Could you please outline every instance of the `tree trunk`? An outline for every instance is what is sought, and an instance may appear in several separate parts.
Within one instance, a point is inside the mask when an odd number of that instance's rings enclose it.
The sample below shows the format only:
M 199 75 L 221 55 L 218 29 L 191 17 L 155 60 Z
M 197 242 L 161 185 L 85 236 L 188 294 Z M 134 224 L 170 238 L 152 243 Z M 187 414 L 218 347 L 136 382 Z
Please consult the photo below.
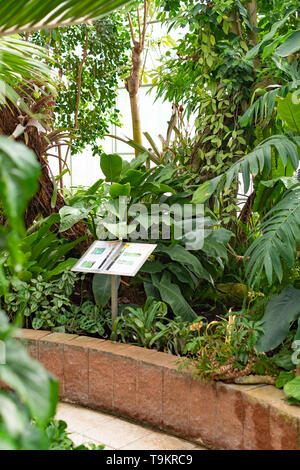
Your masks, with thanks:
M 246 7 L 249 13 L 249 17 L 250 23 L 252 26 L 257 27 L 257 0 L 250 0 L 246 5 Z M 253 31 L 250 35 L 250 37 L 252 45 L 256 45 L 258 43 L 257 34 L 254 32 Z
M 143 22 L 143 26 L 141 27 L 139 8 L 137 11 L 139 34 L 138 40 L 136 39 L 130 15 L 128 13 L 128 18 L 133 46 L 132 53 L 132 66 L 130 75 L 126 81 L 125 86 L 129 94 L 131 111 L 133 140 L 142 146 L 142 134 L 141 121 L 138 92 L 141 84 L 142 54 L 144 50 L 146 30 L 147 26 L 147 19 L 151 2 L 151 0 L 144 0 Z M 135 149 L 135 156 L 138 156 L 139 150 Z
M 141 145 L 143 144 L 142 139 L 141 118 L 140 113 L 139 102 L 139 98 L 138 94 L 137 94 L 130 96 L 131 115 L 132 121 L 133 140 L 137 143 Z M 140 151 L 136 150 L 135 151 L 136 157 Z
M 52 199 L 54 191 L 53 181 L 51 175 L 49 164 L 44 157 L 46 150 L 49 145 L 49 138 L 51 141 L 51 135 L 47 138 L 37 127 L 29 123 L 24 132 L 17 140 L 22 142 L 36 154 L 39 163 L 41 167 L 41 176 L 39 180 L 39 189 L 29 204 L 24 217 L 26 228 L 30 227 L 39 216 L 46 217 L 55 212 L 58 212 L 65 204 L 63 196 L 58 191 L 54 207 L 52 207 Z M 0 128 L 3 135 L 11 136 L 20 122 L 19 117 L 19 112 L 10 102 L 10 107 L 4 105 L 0 110 Z M 82 236 L 88 235 L 87 226 L 82 222 L 78 222 L 70 229 L 64 232 L 63 236 L 71 242 Z M 91 241 L 89 237 L 88 241 L 82 243 L 76 246 L 74 252 L 79 255 L 87 248 Z M 58 231 L 58 226 L 54 227 Z M 1 222 L 6 223 L 3 219 Z

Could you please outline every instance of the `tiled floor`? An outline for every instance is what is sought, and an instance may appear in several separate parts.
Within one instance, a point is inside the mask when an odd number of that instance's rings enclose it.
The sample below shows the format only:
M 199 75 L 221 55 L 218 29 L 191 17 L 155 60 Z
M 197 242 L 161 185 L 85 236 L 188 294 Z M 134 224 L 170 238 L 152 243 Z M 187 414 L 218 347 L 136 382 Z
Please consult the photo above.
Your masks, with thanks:
M 104 444 L 106 450 L 206 450 L 188 441 L 171 436 L 167 434 L 155 431 L 150 428 L 144 427 L 110 415 L 81 407 L 64 403 L 59 403 L 56 419 L 61 419 L 67 422 L 70 434 L 70 438 L 77 444 L 92 442 L 98 444 Z

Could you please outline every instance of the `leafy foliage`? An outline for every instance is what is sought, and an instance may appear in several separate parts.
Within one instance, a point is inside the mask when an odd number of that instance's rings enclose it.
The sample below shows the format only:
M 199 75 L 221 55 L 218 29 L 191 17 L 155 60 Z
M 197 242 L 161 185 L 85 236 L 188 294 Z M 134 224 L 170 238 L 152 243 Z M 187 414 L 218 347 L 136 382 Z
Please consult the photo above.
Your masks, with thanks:
M 258 351 L 262 352 L 266 352 L 276 348 L 278 346 L 284 341 L 289 331 L 291 323 L 295 321 L 300 315 L 300 291 L 289 284 L 289 286 L 285 287 L 279 296 L 272 298 L 269 302 L 262 320 L 263 322 L 264 334 L 259 339 L 255 346 Z
M 56 88 L 54 84 L 54 77 L 50 68 L 45 63 L 47 56 L 46 50 L 39 46 L 23 40 L 17 35 L 14 36 L 2 37 L 0 39 L 1 63 L 0 72 L 0 105 L 12 103 L 23 112 L 33 116 L 34 114 L 24 100 L 24 91 L 27 99 L 29 95 L 28 91 L 35 93 L 39 90 L 39 94 L 56 93 Z
M 24 226 L 22 218 L 27 204 L 37 188 L 37 179 L 40 173 L 40 168 L 33 153 L 23 145 L 1 136 L 0 139 L 0 177 L 1 181 L 0 190 L 0 202 L 8 222 L 9 229 L 1 228 L 1 246 L 9 251 L 12 257 L 14 268 L 19 272 L 23 259 L 22 253 L 18 246 L 18 241 L 24 234 Z M 5 282 L 2 265 L 0 269 L 2 279 L 1 284 Z
M 182 212 L 185 204 L 190 204 L 191 191 L 189 186 L 190 174 L 182 167 L 178 168 L 171 162 L 149 169 L 145 167 L 147 153 L 141 153 L 129 163 L 116 154 L 100 156 L 100 164 L 107 181 L 95 184 L 96 192 L 91 188 L 84 192 L 69 199 L 70 206 L 60 210 L 61 224 L 61 231 L 71 226 L 82 217 L 86 220 L 92 219 L 91 230 L 98 239 L 114 238 L 135 241 L 139 237 L 156 243 L 164 229 L 168 234 L 155 251 L 155 262 L 149 262 L 142 268 L 139 280 L 143 282 L 147 294 L 165 302 L 170 306 L 176 316 L 185 321 L 191 321 L 197 316 L 190 305 L 192 297 L 199 285 L 200 280 L 212 282 L 211 271 L 216 263 L 222 270 L 222 261 L 227 259 L 226 245 L 233 234 L 224 228 L 218 227 L 218 222 L 209 217 L 192 215 L 193 208 L 191 204 L 191 216 L 187 221 L 177 220 L 176 210 Z M 192 253 L 187 250 L 197 236 L 201 237 L 204 233 L 203 246 Z M 109 286 L 103 277 L 98 277 L 100 288 L 98 292 L 102 290 L 105 301 L 109 298 Z M 186 226 L 190 221 L 190 227 L 188 232 Z M 179 224 L 183 225 L 179 231 Z M 101 299 L 101 306 L 105 305 Z M 183 293 L 182 282 L 185 288 Z
M 107 335 L 109 320 L 109 312 L 103 312 L 102 308 L 89 301 L 83 301 L 77 306 L 72 299 L 72 295 L 75 289 L 76 282 L 80 281 L 75 273 L 66 270 L 59 278 L 50 280 L 45 280 L 40 276 L 27 282 L 13 279 L 10 291 L 5 297 L 5 308 L 11 320 L 17 315 L 24 315 L 26 324 L 36 329 L 43 329 L 70 333 L 85 334 L 97 334 L 103 337 Z
M 192 338 L 193 334 L 190 329 L 190 322 L 184 322 L 178 317 L 172 320 L 167 317 L 167 306 L 163 302 L 157 301 L 149 296 L 143 308 L 139 307 L 126 307 L 114 323 L 112 330 L 111 339 L 115 340 L 119 338 L 126 343 L 132 343 L 143 347 L 152 348 L 179 355 L 183 353 L 187 341 Z
M 23 268 L 18 271 L 18 278 L 24 281 L 28 281 L 39 276 L 46 280 L 48 280 L 61 274 L 66 270 L 73 267 L 77 258 L 68 257 L 76 245 L 87 238 L 82 236 L 73 242 L 67 242 L 67 240 L 57 234 L 57 232 L 51 230 L 60 220 L 59 214 L 55 213 L 45 219 L 41 219 L 29 229 L 25 237 L 22 238 L 16 247 L 22 252 L 24 259 L 23 264 Z M 4 268 L 8 276 L 13 274 L 12 266 L 13 262 L 11 255 L 7 257 L 3 256 L 4 264 Z
M 245 257 L 249 258 L 247 262 L 246 272 L 249 277 L 249 282 L 258 283 L 264 269 L 269 283 L 272 284 L 273 274 L 273 270 L 281 283 L 283 276 L 283 271 L 282 262 L 287 263 L 288 266 L 293 267 L 296 255 L 297 243 L 299 243 L 300 237 L 300 223 L 299 184 L 285 193 L 282 198 L 267 214 L 260 224 L 256 229 L 257 237 L 245 253 Z M 263 236 L 258 235 L 263 234 Z
M 293 398 L 297 400 L 298 401 L 300 401 L 300 376 L 295 377 L 295 378 L 284 385 L 284 391 L 288 396 Z
M 48 438 L 49 438 L 50 442 L 49 450 L 103 450 L 105 445 L 98 445 L 91 443 L 86 444 L 76 445 L 74 443 L 68 436 L 67 429 L 67 425 L 64 421 L 60 420 L 59 421 L 55 420 L 51 420 L 51 421 L 46 430 Z
M 105 0 L 55 0 L 55 3 L 51 0 L 45 0 L 42 7 L 38 0 L 16 0 L 12 9 L 11 5 L 1 5 L 0 10 L 0 34 L 4 35 L 37 30 L 48 28 L 54 28 L 61 25 L 69 26 L 75 23 L 83 23 L 107 14 L 117 8 L 126 4 L 126 0 L 118 0 L 110 1 L 109 6 Z
M 205 380 L 215 379 L 216 380 L 232 380 L 237 377 L 253 373 L 260 374 L 264 374 L 270 372 L 274 367 L 266 360 L 257 356 L 254 347 L 257 340 L 262 331 L 261 322 L 254 321 L 244 312 L 235 312 L 234 314 L 230 313 L 226 318 L 206 324 L 202 322 L 199 325 L 195 324 L 194 328 L 198 330 L 198 336 L 187 343 L 185 351 L 190 357 L 190 361 L 184 361 L 183 365 L 189 364 L 191 360 L 196 369 L 196 374 Z
M 11 389 L 10 393 L 4 390 L 0 390 L 0 449 L 5 450 L 44 450 L 48 448 L 49 443 L 45 429 L 50 419 L 54 415 L 58 396 L 58 383 L 38 362 L 31 359 L 24 348 L 17 339 L 12 338 L 12 333 L 15 332 L 15 327 L 9 323 L 5 314 L 0 311 L 0 339 L 5 348 L 5 363 L 0 366 L 0 380 Z
M 70 27 L 63 27 L 52 30 L 45 29 L 32 35 L 31 40 L 47 49 L 49 56 L 53 57 L 52 67 L 60 78 L 54 113 L 54 129 L 68 129 L 71 136 L 72 144 L 71 153 L 75 154 L 83 152 L 87 146 L 91 146 L 93 154 L 99 153 L 99 141 L 109 130 L 111 124 L 120 126 L 119 111 L 115 108 L 116 102 L 118 80 L 127 62 L 127 57 L 130 46 L 129 33 L 124 26 L 123 16 L 117 13 L 113 13 L 107 17 L 96 21 L 91 25 L 78 25 Z
M 271 172 L 273 149 L 277 151 L 280 159 L 285 167 L 289 159 L 295 171 L 298 167 L 299 160 L 298 153 L 299 142 L 297 138 L 289 137 L 281 135 L 274 135 L 260 144 L 251 152 L 240 159 L 234 164 L 230 168 L 225 174 L 208 181 L 198 188 L 194 194 L 193 199 L 193 203 L 204 203 L 215 191 L 229 188 L 232 183 L 233 179 L 238 179 L 240 173 L 242 173 L 244 184 L 244 191 L 248 192 L 250 184 L 250 173 L 255 176 L 259 173 L 264 171 L 267 177 Z

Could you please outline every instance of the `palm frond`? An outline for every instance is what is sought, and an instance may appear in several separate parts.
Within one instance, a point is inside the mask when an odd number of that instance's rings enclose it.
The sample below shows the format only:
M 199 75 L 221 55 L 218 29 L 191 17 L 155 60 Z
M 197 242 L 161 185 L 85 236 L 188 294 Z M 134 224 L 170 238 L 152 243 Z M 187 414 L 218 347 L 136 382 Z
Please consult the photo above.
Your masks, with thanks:
M 239 118 L 239 123 L 243 128 L 252 123 L 255 125 L 265 122 L 264 123 L 266 127 L 268 125 L 272 117 L 276 104 L 276 99 L 278 96 L 283 97 L 287 95 L 293 84 L 289 84 L 284 86 L 279 87 L 266 92 L 250 105 L 246 112 Z
M 48 29 L 55 28 L 59 26 L 68 26 L 74 24 L 81 24 L 105 15 L 127 3 L 129 0 L 32 0 L 14 0 L 0 3 L 0 35 L 11 35 L 17 33 L 30 32 L 46 28 Z
M 297 244 L 300 243 L 300 185 L 297 184 L 283 195 L 282 199 L 270 210 L 261 223 L 255 230 L 256 234 L 259 235 L 247 250 L 244 257 L 246 261 L 246 276 L 248 276 L 250 284 L 256 284 L 264 270 L 270 285 L 272 282 L 274 271 L 280 283 L 283 277 L 283 263 L 287 263 L 291 268 L 294 264 Z
M 263 171 L 269 176 L 272 168 L 272 156 L 276 151 L 284 166 L 290 161 L 294 169 L 297 170 L 299 163 L 299 155 L 300 137 L 289 137 L 285 135 L 274 135 L 264 141 L 256 147 L 253 151 L 241 158 L 231 166 L 229 170 L 223 174 L 204 183 L 195 191 L 192 202 L 196 204 L 205 203 L 215 191 L 219 192 L 230 187 L 234 179 L 237 180 L 241 172 L 244 184 L 244 192 L 247 193 L 250 185 L 250 174 L 254 176 Z
M 49 63 L 47 51 L 40 47 L 29 42 L 23 40 L 17 35 L 9 37 L 0 37 L 0 104 L 5 104 L 8 100 L 18 107 L 30 113 L 22 97 L 29 96 L 36 86 L 39 93 L 43 93 L 42 88 L 45 93 L 54 94 L 55 90 L 54 80 L 51 69 L 46 63 L 46 58 Z

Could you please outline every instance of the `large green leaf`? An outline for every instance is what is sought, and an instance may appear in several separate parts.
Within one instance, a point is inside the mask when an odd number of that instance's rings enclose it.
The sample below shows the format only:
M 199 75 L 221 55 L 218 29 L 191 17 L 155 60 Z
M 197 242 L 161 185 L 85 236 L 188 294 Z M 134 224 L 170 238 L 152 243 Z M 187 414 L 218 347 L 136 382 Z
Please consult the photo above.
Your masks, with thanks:
M 253 120 L 255 124 L 257 124 L 264 121 L 265 125 L 269 124 L 270 120 L 271 120 L 276 103 L 276 98 L 279 96 L 285 96 L 291 87 L 288 84 L 283 86 L 279 86 L 272 90 L 265 93 L 256 100 L 239 119 L 239 124 L 243 127 L 249 126 Z
M 101 308 L 102 308 L 107 305 L 108 302 L 111 296 L 111 277 L 110 275 L 102 274 L 95 274 L 93 278 L 93 280 L 92 287 L 95 301 L 97 305 Z M 118 275 L 117 277 L 117 289 L 119 286 L 120 282 L 120 278 Z
M 280 56 L 281 57 L 286 57 L 297 52 L 300 48 L 300 30 L 297 30 L 280 46 L 276 49 L 276 54 Z
M 86 218 L 91 210 L 92 208 L 93 207 L 88 208 L 68 206 L 64 206 L 60 209 L 59 213 L 60 217 L 60 227 L 59 232 L 63 232 L 69 229 L 74 225 L 81 220 Z
M 4 392 L 0 392 L 0 414 L 2 423 L 0 425 L 0 450 L 46 450 L 48 447 L 48 440 L 43 430 L 35 426 L 31 421 L 27 411 L 23 404 L 19 401 L 15 395 L 11 394 L 10 395 Z
M 193 204 L 202 204 L 210 198 L 211 196 L 215 191 L 218 185 L 222 178 L 222 175 L 210 180 L 209 180 L 205 182 L 198 187 L 193 196 L 192 200 Z
M 43 279 L 47 280 L 51 279 L 53 277 L 63 273 L 66 271 L 70 270 L 75 264 L 78 260 L 79 259 L 73 258 L 68 258 L 68 259 L 58 264 L 55 268 L 51 270 L 47 270 L 43 275 Z
M 30 109 L 24 102 L 23 97 L 25 89 L 34 91 L 37 83 L 44 86 L 39 86 L 39 94 L 41 95 L 50 93 L 55 94 L 54 80 L 53 73 L 47 64 L 49 57 L 47 51 L 43 48 L 23 40 L 21 37 L 16 36 L 12 37 L 0 37 L 0 104 L 5 103 L 7 99 L 18 108 L 32 116 Z
M 210 256 L 219 257 L 227 260 L 227 245 L 230 239 L 234 234 L 230 231 L 222 227 L 215 229 L 208 229 L 204 231 L 205 235 L 204 242 L 203 246 L 201 250 Z
M 9 433 L 13 438 L 17 438 L 23 433 L 25 433 L 26 426 L 29 426 L 28 417 L 26 420 L 26 415 L 22 411 L 18 405 L 15 400 L 6 393 L 0 391 L 0 401 L 1 419 L 4 423 L 6 428 Z
M 286 123 L 289 129 L 296 133 L 298 135 L 300 135 L 300 104 L 299 100 L 295 100 L 292 93 L 290 93 L 284 98 L 277 97 L 278 101 L 277 111 L 278 117 Z
M 54 28 L 58 26 L 68 26 L 74 24 L 80 24 L 105 15 L 127 3 L 129 0 L 42 0 L 14 0 L 13 3 L 9 2 L 0 2 L 0 34 L 7 35 L 23 32 Z
M 87 236 L 83 236 L 78 238 L 72 242 L 65 242 L 58 245 L 57 244 L 53 247 L 51 247 L 43 253 L 42 257 L 38 260 L 41 267 L 51 270 L 55 268 L 57 263 L 61 261 L 65 255 L 71 251 L 74 247 L 83 241 L 87 239 Z
M 107 181 L 112 182 L 118 182 L 120 178 L 120 176 L 122 169 L 122 158 L 117 154 L 103 154 L 101 157 L 100 162 L 100 166 L 102 171 L 105 176 Z
M 0 195 L 1 205 L 7 218 L 10 230 L 8 234 L 8 243 L 11 254 L 15 263 L 22 263 L 22 255 L 18 247 L 18 239 L 24 235 L 24 228 L 23 215 L 27 205 L 37 189 L 38 185 L 38 178 L 40 174 L 40 167 L 34 154 L 24 145 L 6 137 L 0 136 Z
M 161 278 L 154 274 L 151 276 L 153 284 L 158 290 L 160 294 L 162 300 L 168 304 L 172 309 L 175 315 L 179 317 L 185 321 L 193 321 L 197 316 L 193 309 L 190 306 L 183 296 L 178 285 L 171 282 L 170 278 L 170 274 L 165 272 Z
M 272 39 L 280 28 L 285 24 L 288 19 L 295 10 L 294 8 L 293 10 L 289 10 L 285 17 L 284 17 L 273 24 L 271 30 L 266 34 L 264 36 L 261 42 L 253 47 L 246 55 L 245 58 L 249 60 L 249 59 L 253 59 L 258 53 L 262 46 Z
M 160 245 L 156 248 L 156 253 L 161 253 L 166 254 L 174 261 L 176 261 L 186 266 L 200 278 L 205 278 L 203 279 L 211 280 L 209 273 L 205 269 L 197 257 L 188 251 L 181 245 L 176 245 L 171 247 Z
M 31 414 L 40 426 L 45 425 L 48 421 L 50 417 L 54 416 L 58 394 L 58 382 L 52 378 L 38 362 L 31 359 L 21 344 L 12 338 L 8 338 L 5 342 L 6 350 L 6 363 L 0 366 L 0 379 L 15 391 L 22 401 L 24 401 L 30 410 Z
M 300 243 L 300 188 L 299 184 L 284 193 L 282 198 L 266 215 L 261 224 L 255 228 L 254 233 L 258 235 L 245 253 L 244 258 L 246 261 L 246 273 L 249 284 L 256 283 L 261 280 L 261 274 L 264 269 L 269 283 L 271 286 L 274 272 L 281 283 L 283 276 L 283 269 L 282 265 L 283 261 L 293 267 L 296 256 L 297 243 Z
M 134 187 L 139 186 L 139 185 L 144 179 L 144 173 L 140 171 L 133 169 L 129 168 L 124 174 L 124 176 L 122 173 L 122 178 L 120 181 L 121 184 L 127 183 L 131 183 L 129 184 Z
M 113 183 L 110 188 L 109 192 L 111 196 L 111 197 L 116 198 L 120 196 L 129 196 L 131 191 L 131 187 L 130 183 L 121 184 L 117 183 Z
M 291 188 L 297 184 L 298 182 L 296 178 L 289 176 L 283 176 L 264 181 L 260 181 L 255 190 L 255 198 L 253 206 L 253 212 L 264 213 L 269 208 L 278 203 L 281 198 L 286 190 Z M 281 165 L 281 168 L 278 168 L 278 172 L 282 171 L 283 174 L 284 170 Z M 294 173 L 293 168 L 291 173 Z
M 284 391 L 287 395 L 296 399 L 300 401 L 300 376 L 297 376 L 291 381 L 287 383 L 284 387 Z
M 263 319 L 263 324 L 262 326 L 265 332 L 259 339 L 255 347 L 260 352 L 266 352 L 279 346 L 286 337 L 290 327 L 291 322 L 295 321 L 300 315 L 300 290 L 296 289 L 293 286 L 289 285 L 284 289 L 279 296 L 272 298 L 268 304 Z

